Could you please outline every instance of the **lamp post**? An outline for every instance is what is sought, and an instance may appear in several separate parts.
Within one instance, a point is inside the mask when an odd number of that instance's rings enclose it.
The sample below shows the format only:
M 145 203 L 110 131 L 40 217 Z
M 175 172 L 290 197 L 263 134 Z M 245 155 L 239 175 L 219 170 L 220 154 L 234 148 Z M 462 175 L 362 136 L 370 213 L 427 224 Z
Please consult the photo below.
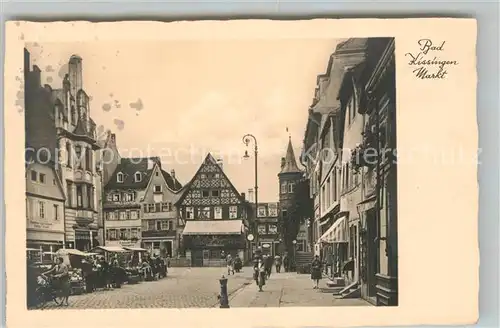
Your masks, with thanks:
M 251 134 L 245 134 L 242 139 L 244 143 L 247 147 L 252 139 L 254 143 L 254 159 L 255 179 L 255 183 L 254 187 L 255 193 L 255 210 L 254 231 L 256 249 L 258 246 L 258 242 L 259 238 L 258 235 L 258 231 L 256 231 L 257 218 L 258 204 L 258 146 L 256 137 Z M 243 158 L 247 159 L 250 157 L 246 149 Z

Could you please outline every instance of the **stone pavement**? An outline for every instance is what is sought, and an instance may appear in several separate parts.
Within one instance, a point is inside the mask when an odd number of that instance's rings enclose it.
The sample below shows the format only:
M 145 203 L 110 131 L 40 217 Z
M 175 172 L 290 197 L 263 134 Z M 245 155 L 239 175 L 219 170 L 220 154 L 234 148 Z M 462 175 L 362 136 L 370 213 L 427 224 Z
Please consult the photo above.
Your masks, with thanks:
M 44 309 L 101 309 L 124 308 L 163 308 L 214 307 L 218 302 L 217 296 L 220 291 L 220 284 L 218 280 L 222 275 L 228 274 L 225 268 L 169 268 L 168 277 L 157 281 L 147 282 L 131 285 L 126 285 L 118 289 L 97 291 L 89 294 L 71 296 L 68 307 L 57 307 L 53 302 L 48 304 Z M 228 277 L 228 291 L 230 295 L 250 282 L 252 278 L 252 268 L 244 268 L 243 272 Z
M 278 274 L 273 272 L 271 277 L 263 288 L 264 292 L 258 292 L 258 288 L 254 282 L 239 290 L 230 297 L 230 307 L 279 307 L 302 306 L 371 306 L 369 303 L 361 299 L 342 299 L 337 296 L 333 296 L 332 292 L 326 292 L 326 279 L 320 280 L 320 289 L 313 289 L 313 284 L 309 274 L 285 273 Z

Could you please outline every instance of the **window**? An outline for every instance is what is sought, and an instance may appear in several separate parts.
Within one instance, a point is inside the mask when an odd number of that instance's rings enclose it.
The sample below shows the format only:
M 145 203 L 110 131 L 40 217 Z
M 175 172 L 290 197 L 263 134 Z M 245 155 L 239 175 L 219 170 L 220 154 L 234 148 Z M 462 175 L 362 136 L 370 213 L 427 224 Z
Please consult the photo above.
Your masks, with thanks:
M 151 220 L 147 221 L 147 227 L 148 231 L 156 230 L 155 229 L 155 221 Z
M 222 207 L 216 206 L 218 207 L 214 207 L 214 218 L 217 219 L 222 219 Z
M 139 212 L 134 210 L 135 211 L 131 211 L 131 219 L 133 220 L 137 220 L 139 216 Z
M 230 206 L 229 209 L 229 218 L 232 219 L 236 219 L 238 215 L 238 210 L 237 206 Z
M 350 180 L 350 173 L 351 173 L 350 171 L 349 164 L 346 164 L 345 172 L 346 178 L 346 188 L 349 188 L 350 186 L 351 181 Z
M 31 180 L 33 181 L 37 181 L 37 172 L 35 171 L 31 171 Z
M 268 227 L 268 233 L 271 234 L 277 234 L 278 232 L 277 225 L 273 224 L 269 224 Z
M 82 169 L 82 147 L 78 145 L 76 147 L 75 145 L 75 150 L 76 160 L 78 164 L 77 167 L 80 169 Z
M 155 176 L 159 176 L 159 172 L 157 170 L 155 173 Z
M 157 212 L 161 212 L 161 208 L 162 204 L 160 203 L 156 203 L 154 204 L 155 206 L 155 211 Z
M 286 182 L 283 182 L 281 185 L 281 193 L 283 194 L 287 192 L 287 187 Z
M 38 202 L 39 206 L 39 217 L 41 218 L 45 218 L 45 213 L 44 202 L 40 201 Z
M 135 199 L 135 194 L 133 193 L 127 193 L 126 195 L 125 193 L 126 199 L 126 201 L 131 202 L 133 202 Z
M 54 180 L 52 181 L 54 186 L 56 185 L 56 179 L 52 179 Z
M 155 204 L 148 204 L 148 212 L 155 212 Z
M 210 211 L 210 207 L 203 207 L 202 209 L 201 207 L 200 215 L 200 219 L 209 219 L 211 218 Z
M 161 185 L 155 185 L 154 188 L 154 192 L 157 193 L 161 193 L 162 190 Z
M 143 206 L 143 210 L 146 214 L 147 213 L 149 212 L 148 205 L 149 204 L 144 204 Z
M 260 225 L 258 225 L 258 234 L 265 234 L 267 233 L 266 229 L 266 225 L 262 224 Z
M 93 199 L 94 194 L 94 190 L 93 186 L 89 185 L 87 185 L 87 202 L 88 208 L 94 208 L 94 197 Z
M 263 206 L 259 206 L 258 209 L 258 217 L 265 217 L 266 215 L 266 208 Z
M 83 208 L 83 193 L 82 186 L 78 186 L 76 187 L 77 199 L 77 207 L 81 208 L 82 206 Z
M 39 176 L 39 182 L 43 184 L 44 182 L 45 184 L 45 174 L 40 173 Z
M 270 218 L 271 217 L 277 217 L 278 215 L 278 210 L 276 205 L 275 204 L 271 205 L 270 203 L 268 210 Z
M 194 211 L 193 207 L 187 207 L 186 210 L 186 219 L 190 219 L 194 218 Z
M 217 180 L 218 179 L 220 178 L 220 174 L 219 173 L 215 173 L 214 176 Z
M 139 233 L 139 229 L 137 228 L 131 228 L 131 239 L 134 238 L 134 239 L 138 239 Z
M 126 211 L 126 219 L 129 220 L 131 219 L 131 212 L 130 211 Z
M 206 174 L 201 174 L 200 177 L 202 179 L 206 179 L 207 178 Z
M 326 191 L 325 193 L 326 186 L 322 186 L 321 193 L 321 209 L 324 210 L 326 209 Z
M 287 218 L 288 215 L 287 210 L 282 210 L 282 216 L 283 218 Z
M 69 143 L 70 142 L 66 143 L 66 155 L 67 163 L 66 163 L 68 167 L 71 167 L 72 165 L 72 156 L 71 151 L 72 153 L 71 144 Z
M 332 203 L 331 194 L 331 182 L 330 178 L 328 178 L 326 184 L 326 202 L 327 208 L 330 207 L 331 203 Z
M 294 193 L 294 189 L 295 183 L 291 183 L 289 184 L 288 185 L 288 192 L 290 193 Z
M 204 198 L 209 197 L 209 191 L 207 190 L 203 190 L 202 193 L 202 197 Z
M 125 211 L 120 211 L 119 214 L 119 220 L 124 220 L 126 219 L 126 215 Z
M 212 190 L 212 197 L 219 197 L 219 190 Z
M 108 240 L 116 240 L 117 238 L 117 230 L 115 229 L 109 229 L 108 232 Z
M 119 172 L 117 175 L 117 182 L 119 183 L 123 183 L 124 181 L 124 177 L 123 173 Z
M 156 230 L 162 230 L 162 221 L 156 221 Z
M 59 220 L 59 205 L 54 204 L 54 220 L 57 221 Z
M 118 193 L 116 193 L 112 195 L 112 198 L 114 202 L 119 202 L 120 200 L 120 194 Z
M 121 228 L 120 231 L 120 237 L 119 239 L 121 240 L 125 240 L 129 239 L 128 229 L 124 228 Z
M 136 172 L 134 176 L 135 178 L 135 182 L 141 182 L 142 180 L 142 176 L 140 172 Z
M 173 225 L 173 221 L 169 220 L 168 223 L 168 229 L 169 231 L 174 230 Z
M 68 207 L 71 207 L 73 204 L 73 184 L 72 182 L 67 180 L 66 183 L 66 191 L 67 203 Z
M 168 203 L 162 203 L 162 209 L 161 207 L 162 212 L 167 212 L 168 210 Z
M 337 170 L 338 169 L 334 168 L 332 174 L 333 181 L 332 186 L 332 195 L 334 203 L 336 200 L 337 202 Z

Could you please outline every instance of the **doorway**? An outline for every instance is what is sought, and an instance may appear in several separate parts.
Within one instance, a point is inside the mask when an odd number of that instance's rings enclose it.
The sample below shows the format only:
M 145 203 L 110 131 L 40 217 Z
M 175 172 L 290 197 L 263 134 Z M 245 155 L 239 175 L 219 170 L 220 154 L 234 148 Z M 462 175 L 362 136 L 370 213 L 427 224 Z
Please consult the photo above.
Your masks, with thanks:
M 370 209 L 372 210 L 367 211 L 367 241 L 366 239 L 367 247 L 367 279 L 368 287 L 367 291 L 368 297 L 376 297 L 376 275 L 379 271 L 379 248 L 378 231 L 379 227 L 377 214 L 374 209 Z
M 203 250 L 195 249 L 194 248 L 191 252 L 192 262 L 192 266 L 195 267 L 203 267 L 203 262 L 204 254 Z
M 165 255 L 170 257 L 171 259 L 173 254 L 172 252 L 173 246 L 173 241 L 169 241 L 171 240 L 165 242 Z

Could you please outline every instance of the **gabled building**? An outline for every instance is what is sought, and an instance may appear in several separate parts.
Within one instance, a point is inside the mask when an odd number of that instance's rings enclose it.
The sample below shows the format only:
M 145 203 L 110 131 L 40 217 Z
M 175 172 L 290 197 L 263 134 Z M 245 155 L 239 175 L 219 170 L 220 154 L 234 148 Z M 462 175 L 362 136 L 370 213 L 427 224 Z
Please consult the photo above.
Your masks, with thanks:
M 174 203 L 178 198 L 178 192 L 182 189 L 182 185 L 178 182 L 175 176 L 175 171 L 171 170 L 170 174 L 163 170 L 160 161 L 155 161 L 152 169 L 147 187 L 141 200 L 143 216 L 142 217 L 142 231 L 141 235 L 142 241 L 142 247 L 150 250 L 152 254 L 159 255 L 163 257 L 169 256 L 174 257 L 178 255 L 178 251 L 180 240 L 178 229 L 179 213 Z
M 172 201 L 175 196 L 174 190 L 178 190 L 182 187 L 179 182 L 161 169 L 161 163 L 159 157 L 149 158 L 120 158 L 119 162 L 105 187 L 105 201 L 103 205 L 103 210 L 105 218 L 106 245 L 116 245 L 132 247 L 145 247 L 153 253 L 164 256 L 168 254 L 173 255 L 173 251 L 176 247 L 176 234 L 172 234 L 177 220 L 176 209 L 172 205 Z
M 98 210 L 100 201 L 101 187 L 101 173 L 95 162 L 96 154 L 100 148 L 96 141 L 96 125 L 90 116 L 90 100 L 83 87 L 82 59 L 76 55 L 71 56 L 68 63 L 68 72 L 64 77 L 61 89 L 54 89 L 48 85 L 41 86 L 41 70 L 36 66 L 30 67 L 30 53 L 25 48 L 24 55 L 25 91 L 26 145 L 36 150 L 43 149 L 44 154 L 50 158 L 60 178 L 65 194 L 65 240 L 68 247 L 74 247 L 80 250 L 88 250 L 98 245 L 100 219 Z
M 212 155 L 208 154 L 200 167 L 191 180 L 185 187 L 176 204 L 180 211 L 181 222 L 183 226 L 182 247 L 187 259 L 191 261 L 191 265 L 196 267 L 207 266 L 219 266 L 223 264 L 222 254 L 239 255 L 244 261 L 248 255 L 246 235 L 248 227 L 247 215 L 248 207 L 245 197 L 239 193 L 224 172 L 222 162 L 216 161 Z
M 26 169 L 26 235 L 27 248 L 40 250 L 40 252 L 33 252 L 33 255 L 54 252 L 64 247 L 65 238 L 64 213 L 64 206 L 65 198 L 61 183 L 56 171 L 52 165 L 42 164 L 33 157 L 30 157 Z M 51 260 L 51 254 L 44 259 Z

